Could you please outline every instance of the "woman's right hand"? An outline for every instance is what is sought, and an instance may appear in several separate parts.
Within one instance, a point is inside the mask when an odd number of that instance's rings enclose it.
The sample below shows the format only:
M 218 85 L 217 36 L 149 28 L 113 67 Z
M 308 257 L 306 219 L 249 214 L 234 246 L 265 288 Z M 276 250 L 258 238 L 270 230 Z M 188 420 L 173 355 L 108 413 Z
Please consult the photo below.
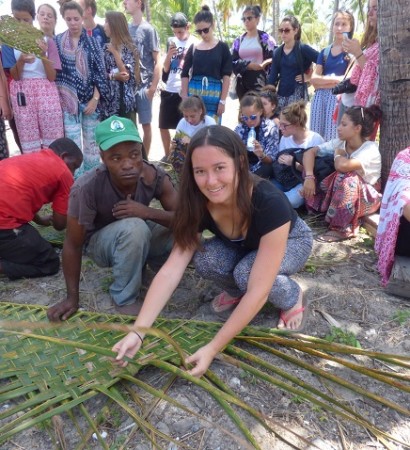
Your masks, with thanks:
M 303 187 L 301 191 L 301 195 L 306 199 L 308 199 L 312 198 L 315 194 L 316 188 L 316 184 L 314 179 L 309 178 L 304 180 Z
M 117 352 L 117 355 L 114 361 L 114 363 L 121 367 L 127 367 L 128 362 L 123 359 L 124 357 L 133 358 L 140 348 L 142 344 L 141 340 L 137 334 L 133 332 L 130 332 L 122 339 L 118 342 L 112 347 L 112 351 Z

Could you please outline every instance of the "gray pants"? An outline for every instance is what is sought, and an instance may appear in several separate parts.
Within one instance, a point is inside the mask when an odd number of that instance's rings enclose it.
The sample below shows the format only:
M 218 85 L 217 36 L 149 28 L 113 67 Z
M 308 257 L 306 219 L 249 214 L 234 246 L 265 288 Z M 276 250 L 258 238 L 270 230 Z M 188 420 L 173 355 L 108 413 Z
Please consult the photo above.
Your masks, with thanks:
M 93 234 L 88 244 L 86 254 L 101 267 L 112 267 L 114 280 L 109 289 L 111 297 L 117 305 L 122 306 L 132 303 L 139 297 L 142 277 L 142 271 L 147 261 L 164 262 L 172 247 L 171 230 L 151 221 L 147 221 L 137 218 L 125 218 L 112 223 Z
M 221 239 L 213 238 L 205 241 L 204 250 L 196 252 L 194 259 L 196 270 L 203 278 L 212 280 L 219 287 L 232 296 L 236 297 L 246 294 L 250 272 L 256 258 L 257 250 L 250 251 L 239 246 L 235 247 L 227 246 Z M 285 254 L 280 267 L 279 271 L 267 299 L 277 308 L 281 310 L 287 310 L 291 308 L 297 303 L 300 291 L 299 285 L 291 279 L 290 275 L 294 274 L 303 268 L 311 252 L 313 243 L 312 232 L 302 219 L 298 218 L 292 230 L 289 235 Z

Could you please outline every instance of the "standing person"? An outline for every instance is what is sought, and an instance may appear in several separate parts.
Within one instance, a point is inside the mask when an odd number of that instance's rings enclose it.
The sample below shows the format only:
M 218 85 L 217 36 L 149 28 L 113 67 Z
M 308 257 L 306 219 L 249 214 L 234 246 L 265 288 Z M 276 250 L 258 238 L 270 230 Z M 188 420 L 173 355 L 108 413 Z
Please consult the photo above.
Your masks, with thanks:
M 12 117 L 7 80 L 0 59 L 0 160 L 4 159 L 9 157 L 9 151 L 8 144 L 6 136 L 6 131 L 5 124 L 4 120 L 10 120 Z
M 257 5 L 246 6 L 242 14 L 242 20 L 245 26 L 246 32 L 233 41 L 232 50 L 233 71 L 236 76 L 236 90 L 239 100 L 249 91 L 260 91 L 262 87 L 266 85 L 266 81 L 272 61 L 273 52 L 276 46 L 274 38 L 267 33 L 258 29 L 261 16 L 261 8 Z
M 100 147 L 103 164 L 89 172 L 77 180 L 70 193 L 67 231 L 63 249 L 63 270 L 67 288 L 67 298 L 50 308 L 47 313 L 50 320 L 65 320 L 77 311 L 79 304 L 79 287 L 83 249 L 101 267 L 113 267 L 113 281 L 109 289 L 110 294 L 116 309 L 119 313 L 137 315 L 140 307 L 139 297 L 142 280 L 142 271 L 147 262 L 151 265 L 161 263 L 172 247 L 172 240 L 169 228 L 177 202 L 177 193 L 168 176 L 163 170 L 143 161 L 141 140 L 134 122 L 128 119 L 113 116 L 98 124 L 96 130 L 97 143 Z M 162 208 L 149 207 L 154 198 L 161 202 Z
M 186 363 L 195 365 L 189 374 L 199 377 L 203 375 L 215 357 L 256 315 L 268 300 L 281 311 L 278 327 L 290 330 L 301 330 L 308 314 L 301 287 L 290 277 L 303 267 L 312 249 L 312 232 L 291 207 L 282 193 L 269 182 L 252 175 L 247 164 L 246 149 L 237 134 L 227 128 L 219 126 L 212 126 L 200 130 L 191 141 L 182 177 L 179 201 L 174 223 L 174 234 L 175 244 L 170 256 L 154 279 L 146 295 L 142 309 L 135 323 L 136 330 L 127 335 L 113 347 L 118 365 L 125 366 L 124 356 L 132 358 L 143 344 L 144 333 L 137 327 L 150 327 L 168 301 L 181 279 L 187 266 L 193 258 L 196 270 L 202 277 L 212 280 L 223 292 L 214 299 L 212 306 L 215 312 L 232 311 L 230 317 L 209 343 L 187 358 Z M 201 243 L 201 232 L 207 228 L 216 236 Z
M 221 121 L 222 114 L 225 110 L 226 99 L 228 94 L 230 81 L 230 76 L 232 72 L 232 58 L 227 44 L 217 39 L 214 35 L 214 19 L 209 7 L 205 5 L 194 17 L 194 22 L 196 29 L 196 33 L 201 36 L 201 41 L 196 45 L 191 45 L 186 56 L 181 76 L 182 80 L 181 96 L 183 99 L 190 95 L 197 95 L 201 97 L 205 104 L 208 115 L 213 116 L 217 123 Z M 190 71 L 192 75 L 190 78 Z
M 366 27 L 361 43 L 356 39 L 342 41 L 345 51 L 354 55 L 356 59 L 356 63 L 353 69 L 350 80 L 354 84 L 358 86 L 354 96 L 355 100 L 355 105 L 360 106 L 367 107 L 374 104 L 380 106 L 379 69 L 380 61 L 377 22 L 378 4 L 377 0 L 369 0 L 368 7 L 368 13 Z
M 29 222 L 34 220 L 38 225 L 52 226 L 57 230 L 64 230 L 67 220 L 67 208 L 70 189 L 73 183 L 73 173 L 80 165 L 82 161 L 82 152 L 74 142 L 66 138 L 60 138 L 50 144 L 50 148 L 29 154 L 16 156 L 0 162 L 0 274 L 5 274 L 11 279 L 37 277 L 55 274 L 59 269 L 59 257 L 50 243 L 43 238 L 39 233 Z M 39 211 L 43 205 L 52 203 L 52 214 L 48 216 L 40 216 Z
M 137 49 L 129 32 L 128 25 L 125 16 L 122 12 L 112 11 L 107 11 L 105 17 L 105 24 L 104 28 L 107 35 L 111 40 L 103 46 L 105 66 L 109 77 L 107 98 L 101 101 L 101 110 L 102 118 L 107 118 L 113 115 L 117 115 L 131 119 L 135 113 L 136 109 L 135 100 L 135 92 L 140 82 L 140 74 L 139 57 Z
M 61 64 L 54 40 L 48 37 L 36 41 L 44 56 L 40 59 L 31 54 L 25 54 L 20 51 L 7 46 L 2 47 L 3 68 L 9 69 L 12 79 L 10 85 L 10 94 L 13 111 L 21 146 L 23 153 L 28 153 L 39 150 L 43 147 L 48 147 L 50 143 L 64 135 L 61 106 L 57 88 L 55 82 L 57 71 L 61 70 Z M 30 19 L 27 23 L 32 24 L 35 17 L 35 11 L 34 0 L 12 0 L 11 6 L 13 14 L 24 13 Z
M 375 249 L 378 256 L 378 268 L 383 286 L 387 285 L 390 277 L 396 255 L 410 257 L 410 147 L 407 148 L 398 153 L 392 165 L 383 195 L 380 211 L 380 216 L 375 243 Z
M 312 100 L 310 115 L 310 126 L 311 130 L 316 131 L 327 141 L 335 138 L 337 134 L 337 124 L 333 119 L 333 115 L 337 102 L 337 98 L 332 92 L 332 88 L 336 86 L 343 78 L 350 63 L 350 59 L 347 53 L 343 51 L 342 44 L 346 33 L 351 37 L 354 30 L 354 17 L 350 12 L 339 10 L 335 12 L 332 21 L 332 29 L 334 38 L 334 42 L 320 52 L 315 69 L 311 78 L 311 83 L 315 89 L 315 93 Z
M 171 19 L 171 26 L 174 36 L 167 41 L 167 53 L 162 66 L 162 79 L 166 84 L 165 89 L 161 91 L 161 100 L 159 114 L 159 126 L 166 160 L 170 153 L 171 137 L 169 129 L 175 129 L 179 121 L 182 117 L 179 107 L 182 100 L 180 95 L 181 89 L 181 75 L 186 53 L 191 44 L 197 44 L 197 39 L 189 34 L 190 25 L 186 16 L 182 13 L 178 11 Z
M 251 128 L 255 131 L 255 137 L 252 148 L 248 148 L 247 155 L 250 171 L 263 178 L 272 178 L 272 162 L 277 158 L 279 143 L 279 129 L 275 122 L 265 118 L 263 105 L 261 99 L 257 93 L 247 92 L 240 102 L 240 124 L 236 126 L 235 131 L 240 137 L 243 143 L 247 146 L 248 138 Z
M 312 64 L 316 63 L 319 53 L 309 45 L 300 43 L 301 35 L 301 26 L 296 18 L 292 14 L 284 17 L 278 30 L 282 40 L 283 44 L 275 50 L 268 82 L 276 86 L 279 82 L 278 89 L 279 108 L 282 108 L 293 102 L 300 100 L 308 100 L 307 89 L 307 83 L 310 79 L 312 72 Z
M 39 24 L 40 28 L 43 32 L 45 36 L 52 38 L 56 37 L 55 36 L 55 29 L 57 21 L 57 13 L 55 9 L 51 5 L 47 4 L 43 4 L 38 7 L 37 12 L 37 20 Z
M 303 156 L 303 164 L 305 175 L 302 194 L 305 198 L 308 209 L 326 214 L 325 219 L 329 224 L 329 230 L 317 239 L 323 242 L 336 242 L 354 237 L 358 231 L 361 218 L 378 210 L 381 202 L 380 188 L 381 162 L 381 157 L 377 143 L 368 139 L 381 116 L 381 110 L 374 104 L 371 108 L 353 107 L 346 110 L 338 127 L 338 138 L 324 143 L 307 151 Z M 328 176 L 318 186 L 316 182 L 313 170 L 316 156 L 321 156 L 327 153 L 334 154 L 335 172 Z
M 355 63 L 352 70 L 350 78 L 351 83 L 357 86 L 356 92 L 349 94 L 342 94 L 338 115 L 338 123 L 339 123 L 346 107 L 350 107 L 355 105 L 360 106 L 367 107 L 374 104 L 380 106 L 379 70 L 380 60 L 377 22 L 378 4 L 377 0 L 369 0 L 368 5 L 368 12 L 366 26 L 361 42 L 356 39 L 345 39 L 342 44 L 344 50 L 355 57 Z M 378 125 L 374 130 L 373 134 L 370 138 L 375 139 L 377 133 Z
M 94 37 L 102 49 L 109 40 L 106 34 L 103 26 L 95 22 L 95 18 L 97 11 L 97 6 L 95 0 L 77 0 L 83 11 L 83 27 L 85 28 L 86 32 L 89 37 Z
M 61 7 L 63 17 L 66 22 L 68 30 L 56 36 L 56 42 L 62 65 L 62 69 L 57 76 L 57 85 L 59 90 L 63 114 L 64 127 L 65 135 L 75 141 L 82 150 L 84 155 L 84 161 L 76 176 L 77 177 L 94 167 L 100 165 L 100 156 L 98 147 L 95 140 L 95 128 L 99 122 L 100 112 L 98 108 L 101 95 L 103 99 L 107 94 L 107 77 L 102 50 L 95 39 L 88 36 L 82 25 L 82 7 L 74 1 L 69 1 Z
M 309 130 L 307 126 L 308 118 L 306 110 L 306 104 L 303 100 L 286 106 L 280 113 L 280 128 L 282 135 L 279 145 L 280 155 L 277 162 L 285 168 L 292 165 L 293 161 L 292 152 L 296 149 L 301 148 L 306 149 L 317 146 L 323 143 L 324 139 L 316 132 Z M 276 184 L 283 191 L 294 208 L 298 208 L 304 204 L 304 199 L 300 192 L 303 186 L 300 182 L 296 186 L 288 190 L 283 186 Z
M 159 60 L 159 52 L 160 50 L 158 33 L 154 27 L 143 19 L 143 13 L 145 9 L 145 0 L 124 0 L 124 9 L 132 16 L 132 20 L 129 26 L 129 31 L 136 44 L 140 59 L 140 63 L 141 83 L 136 93 L 136 105 L 138 116 L 138 121 L 142 125 L 143 133 L 143 144 L 145 152 L 148 158 L 151 145 L 152 137 L 152 131 L 151 127 L 152 117 L 152 103 L 161 75 L 161 66 Z

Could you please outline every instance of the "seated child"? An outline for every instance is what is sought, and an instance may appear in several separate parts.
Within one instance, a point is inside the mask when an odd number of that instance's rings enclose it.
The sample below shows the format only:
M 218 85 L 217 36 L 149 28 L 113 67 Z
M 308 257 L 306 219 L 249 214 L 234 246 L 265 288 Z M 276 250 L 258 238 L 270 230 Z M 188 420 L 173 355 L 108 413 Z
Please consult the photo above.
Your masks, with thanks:
M 206 114 L 206 108 L 202 99 L 198 95 L 194 95 L 187 98 L 182 101 L 179 108 L 183 116 L 177 126 L 175 136 L 171 145 L 171 151 L 168 159 L 178 174 L 181 173 L 185 158 L 187 147 L 191 139 L 197 131 L 207 126 L 216 124 L 214 119 Z

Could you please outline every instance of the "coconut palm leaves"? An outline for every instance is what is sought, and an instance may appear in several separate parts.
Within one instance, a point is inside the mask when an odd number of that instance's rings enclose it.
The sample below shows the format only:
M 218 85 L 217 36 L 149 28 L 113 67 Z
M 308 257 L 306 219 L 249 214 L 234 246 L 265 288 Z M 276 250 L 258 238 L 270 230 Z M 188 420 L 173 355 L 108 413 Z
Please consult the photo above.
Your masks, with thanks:
M 157 319 L 154 329 L 148 331 L 143 347 L 134 361 L 122 370 L 111 363 L 111 347 L 129 328 L 130 318 L 100 314 L 80 312 L 64 324 L 53 325 L 46 322 L 46 308 L 0 302 L 0 445 L 28 428 L 52 421 L 55 429 L 59 430 L 58 443 L 65 441 L 58 416 L 66 412 L 72 421 L 72 428 L 78 431 L 78 448 L 85 447 L 93 434 L 103 448 L 110 448 L 99 431 L 101 417 L 90 412 L 94 404 L 101 401 L 101 393 L 110 402 L 110 412 L 114 404 L 136 424 L 126 441 L 130 440 L 138 428 L 156 449 L 165 439 L 182 448 L 193 448 L 156 429 L 150 422 L 149 417 L 159 401 L 165 401 L 188 416 L 192 416 L 206 427 L 219 430 L 227 439 L 246 448 L 260 448 L 260 442 L 249 429 L 249 423 L 257 421 L 267 432 L 287 442 L 291 448 L 306 448 L 307 440 L 274 421 L 262 412 L 262 404 L 255 407 L 241 399 L 240 390 L 227 386 L 224 380 L 211 370 L 201 379 L 192 378 L 183 367 L 185 355 L 192 353 L 209 341 L 219 328 L 220 324 L 191 321 Z M 387 448 L 393 448 L 392 443 L 409 444 L 390 434 L 388 427 L 378 427 L 372 419 L 372 414 L 380 416 L 380 408 L 405 417 L 409 417 L 410 357 L 378 353 L 328 342 L 320 339 L 283 332 L 248 327 L 218 356 L 219 360 L 237 370 L 243 384 L 248 379 L 270 393 L 287 392 L 291 402 L 296 400 L 306 408 L 310 403 L 312 411 L 363 427 Z M 217 424 L 211 424 L 207 414 L 203 415 L 167 394 L 167 387 L 178 379 L 182 379 L 214 398 L 241 433 L 242 437 Z M 170 375 L 163 388 L 148 384 L 136 375 L 145 365 Z M 136 394 L 136 388 L 158 400 L 147 406 Z M 344 397 L 347 392 L 353 393 L 361 401 L 349 403 Z M 380 387 L 392 393 L 387 398 L 381 397 L 378 392 Z M 362 402 L 367 405 L 365 414 L 361 409 Z
M 43 38 L 44 36 L 42 32 L 31 25 L 23 22 L 20 22 L 10 16 L 0 16 L 0 42 L 4 44 L 28 54 L 33 54 L 42 59 L 42 51 L 39 47 L 36 41 Z

